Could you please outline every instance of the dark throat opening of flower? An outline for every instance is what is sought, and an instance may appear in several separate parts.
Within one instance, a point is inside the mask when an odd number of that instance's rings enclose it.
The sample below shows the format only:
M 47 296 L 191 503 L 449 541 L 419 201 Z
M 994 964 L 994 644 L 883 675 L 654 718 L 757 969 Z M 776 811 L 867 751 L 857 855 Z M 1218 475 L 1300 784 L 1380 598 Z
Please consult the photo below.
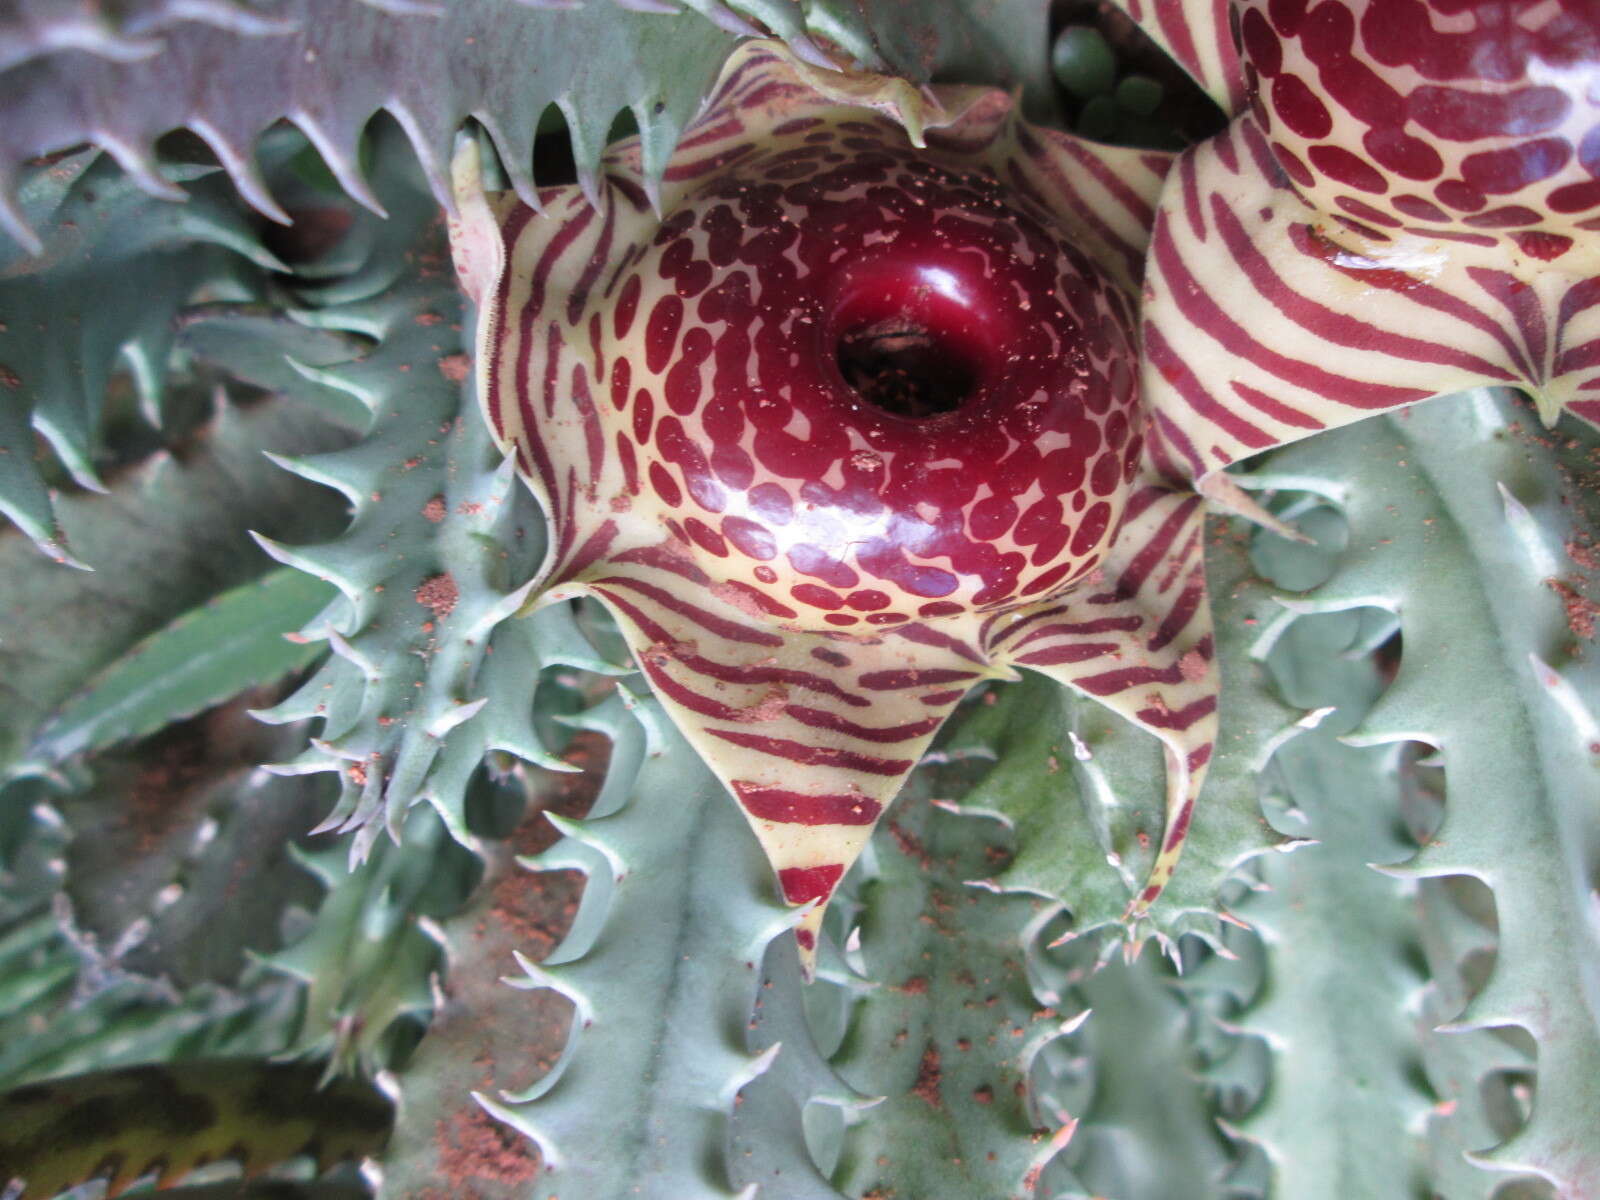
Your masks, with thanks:
M 910 317 L 891 317 L 845 332 L 837 344 L 837 363 L 846 383 L 868 404 L 891 415 L 917 420 L 934 417 L 959 409 L 972 394 L 977 384 L 977 373 L 964 354 Z

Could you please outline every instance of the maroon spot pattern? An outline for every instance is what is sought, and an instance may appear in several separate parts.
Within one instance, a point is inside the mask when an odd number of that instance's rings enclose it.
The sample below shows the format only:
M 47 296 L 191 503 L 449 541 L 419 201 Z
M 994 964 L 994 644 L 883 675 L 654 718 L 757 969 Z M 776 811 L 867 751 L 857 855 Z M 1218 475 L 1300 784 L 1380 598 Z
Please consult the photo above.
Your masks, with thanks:
M 616 429 L 620 455 L 686 537 L 684 548 L 713 582 L 752 590 L 803 629 L 834 630 L 1004 608 L 1045 597 L 1090 570 L 1113 539 L 1141 454 L 1129 302 L 1033 201 L 956 154 L 913 150 L 889 121 L 866 119 L 792 131 L 730 167 L 716 165 L 625 266 L 612 322 L 592 324 L 595 359 L 613 364 L 605 424 Z M 836 348 L 846 333 L 903 327 L 926 331 L 945 357 L 971 376 L 971 390 L 954 411 L 917 419 L 884 411 L 859 395 L 841 374 Z
M 1144 419 L 1136 404 L 1132 293 L 1106 279 L 1061 230 L 1060 212 L 1075 212 L 1104 260 L 1137 272 L 1139 252 L 1069 180 L 1033 132 L 1008 120 L 999 94 L 913 152 L 896 126 L 864 113 L 770 124 L 786 103 L 817 104 L 759 51 L 731 70 L 666 171 L 666 220 L 656 222 L 625 164 L 599 209 L 574 189 L 553 197 L 543 218 L 515 206 L 501 223 L 513 271 L 498 285 L 497 351 L 484 373 L 486 409 L 548 504 L 555 531 L 551 577 L 584 583 L 616 612 L 652 685 L 718 763 L 764 841 L 789 901 L 826 900 L 854 852 L 841 830 L 868 828 L 950 708 L 996 658 L 1064 668 L 1096 697 L 1139 690 L 1136 718 L 1198 773 L 1209 753 L 1214 716 L 1187 693 L 1212 691 L 1210 638 L 1186 639 L 1203 608 L 1197 501 L 1142 479 Z M 848 386 L 835 353 L 844 333 L 924 330 L 969 385 L 955 410 L 919 420 L 882 411 Z M 1053 145 L 1139 223 L 1150 206 L 1112 165 L 1065 138 Z M 1121 536 L 1142 547 L 1131 563 L 1105 564 L 1107 547 Z M 1012 629 L 1039 629 L 1023 660 L 1004 647 Z M 1170 853 L 1151 879 L 1170 875 Z
M 1239 33 L 1254 111 L 1286 176 L 1311 205 L 1373 238 L 1399 226 L 1424 235 L 1500 234 L 1521 252 L 1548 262 L 1566 252 L 1571 236 L 1600 218 L 1600 5 L 1591 0 L 1555 0 L 1539 4 L 1494 0 L 1236 0 Z

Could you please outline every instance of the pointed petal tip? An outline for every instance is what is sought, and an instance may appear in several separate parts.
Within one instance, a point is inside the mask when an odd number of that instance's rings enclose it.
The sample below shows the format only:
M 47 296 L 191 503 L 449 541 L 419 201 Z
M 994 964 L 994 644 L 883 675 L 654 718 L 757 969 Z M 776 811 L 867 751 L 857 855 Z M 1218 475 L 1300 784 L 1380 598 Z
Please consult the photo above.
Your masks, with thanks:
M 825 901 L 811 901 L 809 907 L 801 910 L 793 925 L 799 960 L 802 981 L 808 984 L 813 982 L 816 976 L 819 941 L 822 935 L 821 927 L 825 910 Z
M 959 114 L 947 110 L 936 94 L 896 76 L 850 69 L 832 60 L 813 40 L 802 34 L 789 43 L 771 37 L 746 43 L 735 54 L 764 55 L 785 65 L 805 83 L 828 100 L 875 109 L 901 123 L 914 147 L 925 147 L 925 129 L 950 124 Z
M 1542 388 L 1531 392 L 1536 411 L 1546 429 L 1553 428 L 1558 422 L 1565 408 L 1562 400 Z

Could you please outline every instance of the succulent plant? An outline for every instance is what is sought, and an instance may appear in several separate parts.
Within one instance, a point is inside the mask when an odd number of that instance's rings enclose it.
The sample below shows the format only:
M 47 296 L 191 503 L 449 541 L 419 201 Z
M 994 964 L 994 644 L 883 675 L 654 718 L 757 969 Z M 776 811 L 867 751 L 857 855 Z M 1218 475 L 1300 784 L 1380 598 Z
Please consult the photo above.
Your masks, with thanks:
M 1600 949 L 1593 930 L 1600 464 L 1594 384 L 1596 17 L 1581 3 L 1127 0 L 1121 6 L 740 0 L 563 8 L 361 0 L 83 6 L 35 0 L 0 19 L 0 217 L 19 242 L 0 256 L 0 612 L 0 1113 L 5 1200 L 151 1164 L 187 1196 L 894 1197 L 1600 1197 Z M 263 1114 L 261 1079 L 306 1097 Z
M 224 1059 L 188 1062 L 179 1067 L 144 1066 L 78 1076 L 59 1082 L 42 1082 L 10 1092 L 5 1099 L 6 1135 L 0 1146 L 0 1160 L 29 1177 L 29 1185 L 45 1196 L 66 1189 L 84 1178 L 102 1174 L 116 1191 L 149 1172 L 166 1181 L 192 1166 L 227 1157 L 236 1143 L 248 1145 L 268 1163 L 308 1150 L 326 1163 L 371 1150 L 381 1143 L 390 1121 L 389 1106 L 368 1086 L 351 1080 L 320 1088 L 314 1064 L 268 1064 Z

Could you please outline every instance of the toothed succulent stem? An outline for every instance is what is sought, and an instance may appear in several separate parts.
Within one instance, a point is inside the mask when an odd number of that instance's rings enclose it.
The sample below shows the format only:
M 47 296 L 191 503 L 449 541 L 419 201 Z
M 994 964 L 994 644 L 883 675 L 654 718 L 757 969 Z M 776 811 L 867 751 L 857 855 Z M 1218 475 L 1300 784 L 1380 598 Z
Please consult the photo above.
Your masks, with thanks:
M 420 0 L 147 0 L 102 7 L 38 0 L 0 18 L 0 404 L 0 741 L 0 1084 L 75 1098 L 58 1126 L 101 1135 L 24 1165 L 48 1185 L 163 1160 L 172 1175 L 220 1148 L 253 1171 L 301 1143 L 238 1123 L 268 1058 L 309 1054 L 294 1073 L 374 1075 L 398 1109 L 396 1138 L 356 1176 L 293 1163 L 273 1194 L 803 1200 L 1389 1196 L 1600 1195 L 1595 881 L 1597 468 L 1596 14 L 1581 0 L 1173 0 L 1106 6 L 737 0 L 437 4 Z M 245 1055 L 254 1064 L 203 1089 L 171 1085 L 196 1063 Z M 1056 89 L 1048 46 L 1103 54 Z M 102 1068 L 172 1063 L 136 1095 Z M 346 1079 L 286 1116 L 302 1118 L 361 1084 Z M 148 1116 L 173 1137 L 111 1143 Z M 21 1168 L 0 1128 L 0 1193 Z M 258 1185 L 207 1183 L 187 1194 L 255 1196 Z M 312 1139 L 351 1150 L 335 1118 Z

